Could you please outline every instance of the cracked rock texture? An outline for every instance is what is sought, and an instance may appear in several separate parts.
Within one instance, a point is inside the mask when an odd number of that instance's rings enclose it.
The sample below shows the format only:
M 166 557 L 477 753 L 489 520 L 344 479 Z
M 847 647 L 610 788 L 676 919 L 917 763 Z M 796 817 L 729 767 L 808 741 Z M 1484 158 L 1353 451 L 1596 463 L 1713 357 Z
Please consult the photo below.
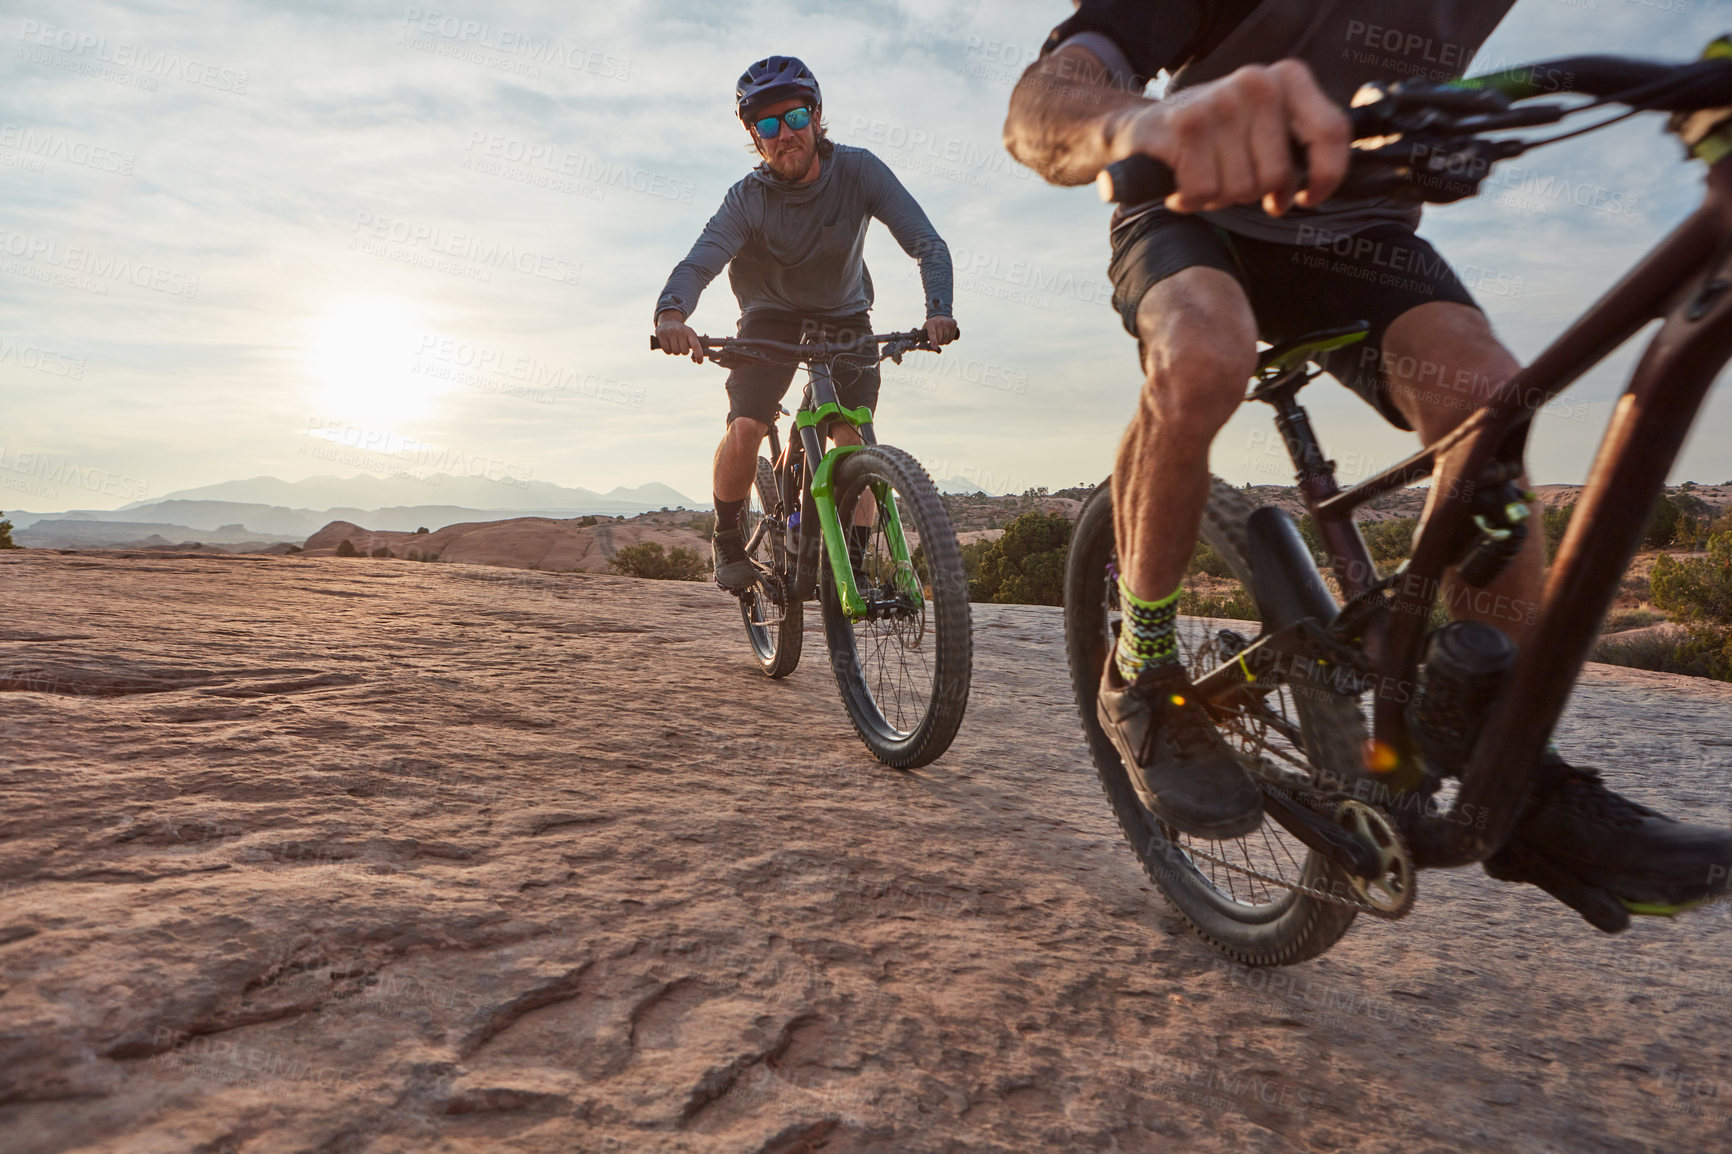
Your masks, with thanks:
M 814 621 L 805 665 L 781 684 L 755 671 L 731 600 L 705 586 L 395 561 L 0 553 L 0 1150 L 173 1152 L 1086 1150 L 1621 1151 L 1724 1149 L 1732 1101 L 1725 906 L 1606 939 L 1537 891 L 1495 883 L 1474 870 L 1424 875 L 1418 909 L 1399 924 L 1364 919 L 1323 959 L 1286 970 L 1248 972 L 1217 961 L 1152 892 L 1113 823 L 1083 752 L 1066 684 L 1057 609 L 978 605 L 975 695 L 959 742 L 936 766 L 902 775 L 871 762 L 842 715 Z M 1732 686 L 1591 666 L 1560 743 L 1638 797 L 1696 821 L 1728 822 L 1724 774 L 1732 754 Z

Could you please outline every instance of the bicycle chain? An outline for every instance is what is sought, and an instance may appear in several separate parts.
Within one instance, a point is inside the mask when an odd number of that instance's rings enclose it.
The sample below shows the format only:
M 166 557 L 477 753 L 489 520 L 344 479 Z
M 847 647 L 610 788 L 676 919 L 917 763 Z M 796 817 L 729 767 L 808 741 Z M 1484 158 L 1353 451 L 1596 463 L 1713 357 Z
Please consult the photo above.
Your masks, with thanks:
M 1312 885 L 1272 877 L 1254 869 L 1199 850 L 1189 845 L 1180 844 L 1179 848 L 1189 857 L 1209 861 L 1268 884 L 1336 905 L 1344 906 L 1392 920 L 1405 914 L 1407 909 L 1391 914 L 1356 896 L 1348 897 L 1332 893 Z M 1404 842 L 1402 846 L 1404 853 L 1406 849 Z

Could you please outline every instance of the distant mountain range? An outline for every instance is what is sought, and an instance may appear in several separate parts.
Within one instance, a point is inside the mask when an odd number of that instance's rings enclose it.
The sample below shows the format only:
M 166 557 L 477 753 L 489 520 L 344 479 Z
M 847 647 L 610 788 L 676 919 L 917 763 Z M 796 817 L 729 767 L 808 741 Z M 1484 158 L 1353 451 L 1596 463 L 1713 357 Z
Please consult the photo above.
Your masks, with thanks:
M 390 477 L 363 475 L 347 478 L 317 476 L 290 482 L 267 476 L 176 491 L 148 501 L 133 502 L 127 509 L 174 500 L 216 501 L 305 509 L 361 508 L 366 509 L 412 506 L 448 506 L 476 510 L 577 510 L 579 515 L 593 514 L 626 515 L 683 505 L 691 508 L 692 500 L 668 486 L 653 482 L 634 488 L 617 487 L 604 495 L 584 488 L 570 488 L 543 481 L 490 480 L 474 476 L 398 474 Z
M 707 508 L 664 484 L 650 483 L 634 488 L 618 487 L 605 494 L 543 482 L 494 482 L 481 478 L 437 474 L 426 477 L 313 477 L 291 483 L 267 476 L 172 492 L 163 498 L 134 502 L 120 509 L 52 512 L 6 511 L 19 544 L 46 544 L 74 538 L 91 544 L 127 542 L 153 533 L 172 539 L 178 534 L 220 534 L 219 540 L 302 540 L 333 520 L 345 520 L 371 528 L 410 531 L 472 521 L 493 521 L 519 516 L 577 517 L 587 515 L 628 516 L 674 507 Z
M 42 547 L 89 547 L 133 543 L 153 535 L 167 540 L 235 544 L 250 541 L 282 541 L 298 543 L 335 519 L 374 529 L 402 531 L 531 516 L 568 518 L 588 515 L 627 516 L 669 508 L 710 508 L 664 484 L 652 482 L 633 488 L 617 487 L 605 493 L 540 481 L 491 480 L 473 476 L 400 474 L 389 477 L 363 475 L 347 478 L 316 476 L 292 482 L 265 476 L 174 491 L 158 498 L 133 502 L 119 509 L 48 512 L 6 510 L 18 544 Z M 937 480 L 941 493 L 986 492 L 960 475 Z

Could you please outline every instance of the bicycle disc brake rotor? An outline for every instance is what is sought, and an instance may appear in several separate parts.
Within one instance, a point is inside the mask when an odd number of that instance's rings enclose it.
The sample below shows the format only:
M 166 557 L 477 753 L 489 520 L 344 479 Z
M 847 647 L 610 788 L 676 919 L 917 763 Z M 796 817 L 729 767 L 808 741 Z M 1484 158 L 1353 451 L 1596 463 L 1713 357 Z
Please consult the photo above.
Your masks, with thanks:
M 785 602 L 775 579 L 766 575 L 760 575 L 755 586 L 741 594 L 750 601 L 751 622 L 754 626 L 764 628 L 778 625 L 784 620 L 786 612 Z

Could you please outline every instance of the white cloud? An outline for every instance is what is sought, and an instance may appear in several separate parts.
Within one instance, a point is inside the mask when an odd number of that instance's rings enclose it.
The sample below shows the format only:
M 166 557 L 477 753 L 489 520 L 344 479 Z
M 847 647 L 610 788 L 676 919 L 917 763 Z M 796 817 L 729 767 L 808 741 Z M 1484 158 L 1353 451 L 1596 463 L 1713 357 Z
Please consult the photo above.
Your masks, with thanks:
M 966 339 L 937 361 L 910 361 L 886 382 L 881 435 L 949 471 L 1057 486 L 1103 476 L 1138 385 L 1134 347 L 1105 301 L 1105 212 L 1088 189 L 1051 189 L 1016 167 L 997 143 L 1011 82 L 1068 5 L 1053 1 L 631 3 L 139 6 L 59 0 L 19 8 L 0 25 L 14 80 L 0 97 L 0 225 L 9 254 L 0 275 L 1 338 L 80 363 L 77 377 L 0 358 L 3 451 L 46 454 L 168 490 L 268 472 L 290 479 L 322 471 L 300 451 L 310 421 L 351 421 L 533 467 L 536 478 L 603 490 L 657 479 L 701 496 L 726 405 L 720 372 L 648 353 L 649 315 L 657 289 L 750 158 L 730 104 L 733 80 L 750 60 L 773 51 L 801 54 L 821 76 L 833 135 L 874 149 L 897 169 L 962 261 L 956 311 Z M 1519 162 L 1534 174 L 1479 202 L 1433 211 L 1427 230 L 1454 261 L 1524 279 L 1524 294 L 1484 300 L 1511 345 L 1528 355 L 1693 205 L 1701 181 L 1648 119 Z M 1686 58 L 1716 31 L 1703 5 L 1682 14 L 1620 0 L 1586 6 L 1523 0 L 1483 56 L 1514 61 L 1589 50 Z M 1311 393 L 1318 425 L 1336 456 L 1379 461 L 1410 444 L 1341 390 L 1322 384 Z M 921 316 L 914 266 L 878 228 L 869 243 L 882 327 L 907 327 Z M 331 392 L 333 373 L 309 372 L 324 327 L 349 316 L 348 355 L 410 395 L 394 412 L 379 388 Z M 1599 425 L 1546 417 L 1534 457 L 1543 480 L 1581 475 Z M 1705 481 L 1732 475 L 1726 412 L 1712 404 L 1684 462 Z M 729 332 L 736 313 L 724 277 L 707 294 L 695 322 L 712 333 Z M 1635 213 L 1573 203 L 1548 177 L 1614 194 Z M 1254 428 L 1234 424 L 1216 463 L 1235 480 L 1264 479 L 1233 464 Z M 71 492 L 0 500 L 39 509 L 105 503 Z M 1619 385 L 1605 372 L 1583 385 L 1585 400 L 1603 403 Z

